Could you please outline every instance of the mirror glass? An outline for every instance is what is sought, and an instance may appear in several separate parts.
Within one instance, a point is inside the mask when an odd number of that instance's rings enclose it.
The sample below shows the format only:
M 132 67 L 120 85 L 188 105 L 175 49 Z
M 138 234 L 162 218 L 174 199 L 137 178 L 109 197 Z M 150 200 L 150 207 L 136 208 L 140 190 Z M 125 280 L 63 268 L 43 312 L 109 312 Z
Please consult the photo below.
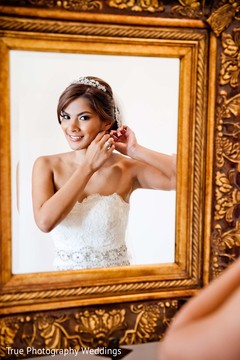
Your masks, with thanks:
M 41 52 L 11 50 L 10 55 L 11 148 L 12 194 L 12 272 L 16 274 L 49 271 L 53 271 L 53 243 L 50 234 L 42 233 L 35 224 L 33 217 L 31 194 L 31 176 L 33 163 L 38 156 L 70 151 L 57 120 L 56 109 L 59 97 L 63 90 L 74 80 L 81 76 L 90 75 L 100 77 L 110 84 L 117 100 L 122 116 L 123 123 L 129 125 L 135 133 L 138 141 L 142 145 L 157 151 L 169 154 L 177 153 L 178 107 L 180 62 L 179 58 L 171 58 L 144 56 L 99 55 Z M 147 264 L 169 263 L 174 262 L 175 234 L 175 203 L 176 195 L 175 191 L 137 190 L 132 195 L 130 201 L 130 214 L 127 232 L 127 242 L 132 258 L 132 265 Z

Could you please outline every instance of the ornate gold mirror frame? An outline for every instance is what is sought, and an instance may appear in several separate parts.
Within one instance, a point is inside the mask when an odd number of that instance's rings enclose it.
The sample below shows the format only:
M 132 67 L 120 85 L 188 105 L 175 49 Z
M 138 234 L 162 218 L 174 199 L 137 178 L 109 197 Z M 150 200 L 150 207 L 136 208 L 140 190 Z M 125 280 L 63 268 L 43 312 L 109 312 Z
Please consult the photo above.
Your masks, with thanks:
M 160 340 L 169 322 L 185 299 L 191 296 L 208 281 L 216 276 L 238 255 L 240 242 L 239 201 L 240 197 L 239 170 L 240 165 L 239 130 L 240 99 L 239 90 L 239 45 L 238 12 L 240 8 L 239 1 L 180 1 L 176 6 L 176 1 L 104 1 L 98 0 L 53 2 L 33 0 L 23 0 L 19 6 L 18 0 L 0 1 L 0 90 L 1 94 L 0 131 L 0 187 L 1 200 L 0 217 L 1 242 L 0 247 L 1 270 L 0 285 L 0 356 L 4 358 L 15 358 L 8 351 L 8 347 L 25 349 L 29 346 L 39 348 L 73 348 L 107 346 L 111 340 L 118 339 L 121 344 L 130 344 Z M 76 53 L 170 57 L 180 58 L 180 73 L 177 170 L 176 237 L 175 262 L 171 264 L 151 265 L 107 269 L 13 275 L 11 269 L 11 187 L 9 54 L 11 50 L 47 51 Z

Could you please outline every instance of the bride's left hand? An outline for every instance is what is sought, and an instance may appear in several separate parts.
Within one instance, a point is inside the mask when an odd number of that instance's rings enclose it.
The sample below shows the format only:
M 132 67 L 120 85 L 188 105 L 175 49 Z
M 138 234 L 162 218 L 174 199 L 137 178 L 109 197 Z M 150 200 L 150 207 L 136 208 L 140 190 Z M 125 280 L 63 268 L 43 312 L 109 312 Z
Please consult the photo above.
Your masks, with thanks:
M 110 136 L 114 139 L 115 149 L 121 153 L 123 154 L 131 157 L 135 149 L 138 144 L 134 133 L 128 126 L 124 125 L 117 129 L 118 130 L 113 130 L 110 132 Z

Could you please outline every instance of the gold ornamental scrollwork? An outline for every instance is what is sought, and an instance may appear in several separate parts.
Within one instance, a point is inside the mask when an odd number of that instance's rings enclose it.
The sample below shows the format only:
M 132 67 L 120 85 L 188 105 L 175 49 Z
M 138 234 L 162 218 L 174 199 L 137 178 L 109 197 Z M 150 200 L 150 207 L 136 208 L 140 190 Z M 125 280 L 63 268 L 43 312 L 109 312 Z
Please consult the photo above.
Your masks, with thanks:
M 240 151 L 239 142 L 236 142 L 240 135 L 240 124 L 238 118 L 240 111 L 240 94 L 235 95 L 229 99 L 227 97 L 227 93 L 224 89 L 220 92 L 220 96 L 218 100 L 217 115 L 217 128 L 216 145 L 217 165 L 220 169 L 220 167 L 224 166 L 225 160 L 226 159 L 231 162 L 236 163 L 240 163 Z
M 79 349 L 80 340 L 80 336 L 76 334 L 71 335 L 66 329 L 66 323 L 69 319 L 69 316 L 65 315 L 62 315 L 58 317 L 52 316 L 42 317 L 38 319 L 37 324 L 38 329 L 40 332 L 40 336 L 44 341 L 44 345 L 46 349 L 65 349 L 70 347 L 75 349 Z
M 84 349 L 93 349 L 107 347 L 115 340 L 122 345 L 126 345 L 159 340 L 159 326 L 165 330 L 167 326 L 179 307 L 178 300 L 165 300 L 165 301 L 145 303 L 129 304 L 128 305 L 109 309 L 105 308 L 79 309 L 69 312 L 62 310 L 50 312 L 48 314 L 42 313 L 36 314 L 32 313 L 21 316 L 10 316 L 0 319 L 0 358 L 12 359 L 29 357 L 29 355 L 59 354 L 64 353 L 64 349 L 70 351 L 75 354 L 80 352 Z M 21 349 L 23 353 L 19 354 L 11 353 L 10 349 Z
M 125 9 L 137 12 L 141 12 L 146 11 L 153 13 L 158 12 L 163 12 L 165 9 L 162 3 L 162 1 L 156 0 L 107 0 L 107 2 L 108 6 L 122 10 Z
M 216 136 L 216 162 L 217 170 L 215 176 L 215 203 L 214 220 L 215 222 L 213 234 L 212 249 L 212 276 L 215 277 L 219 275 L 225 267 L 237 257 L 238 249 L 240 246 L 240 220 L 239 216 L 240 202 L 240 185 L 239 181 L 240 169 L 240 149 L 239 145 L 240 133 L 240 124 L 239 120 L 240 108 L 240 94 L 229 97 L 227 91 L 221 90 L 219 94 L 216 112 L 217 129 Z M 231 85 L 233 89 L 238 82 L 239 85 L 239 70 L 237 62 L 231 59 L 239 59 L 239 49 L 230 34 L 222 34 L 222 40 L 223 49 L 220 78 L 220 85 L 223 85 L 224 78 L 224 84 Z
M 125 317 L 126 313 L 125 309 L 114 309 L 109 312 L 103 309 L 100 309 L 92 311 L 87 310 L 76 314 L 75 317 L 77 324 L 75 327 L 75 332 L 79 334 L 81 338 L 80 343 L 82 347 L 89 347 L 94 348 L 98 346 L 108 346 L 110 340 L 115 338 L 117 332 L 127 327 Z
M 210 16 L 207 20 L 208 24 L 210 25 L 216 36 L 219 36 L 222 32 L 223 30 L 227 29 L 235 17 L 237 20 L 236 15 L 240 10 L 240 4 L 239 0 L 235 1 L 233 0 L 229 0 L 228 3 L 224 4 L 217 9 L 213 12 L 212 12 Z
M 228 33 L 222 33 L 222 42 L 223 52 L 221 55 L 221 60 L 220 81 L 220 85 L 224 85 L 228 84 L 234 88 L 239 86 L 240 80 L 240 29 L 235 29 L 232 35 Z
M 101 0 L 49 0 L 26 0 L 21 3 L 26 6 L 31 5 L 35 7 L 52 8 L 58 8 L 66 10 L 75 11 L 82 11 L 97 10 L 101 10 L 103 6 L 103 4 Z
M 13 346 L 15 339 L 16 336 L 19 329 L 19 326 L 15 319 L 3 318 L 1 319 L 0 320 L 0 358 L 3 358 L 7 356 L 7 350 L 8 348 Z
M 238 206 L 240 202 L 240 188 L 238 188 L 236 184 L 237 170 L 233 169 L 229 171 L 228 176 L 225 174 L 218 171 L 216 175 L 216 196 L 215 217 L 214 215 L 215 220 L 219 220 L 224 219 L 229 223 L 233 222 L 235 220 L 235 215 L 234 213 Z
M 192 18 L 200 18 L 202 17 L 201 2 L 196 0 L 179 0 L 180 5 L 173 6 L 172 8 L 172 12 L 185 17 Z
M 178 301 L 174 300 L 170 301 L 160 302 L 156 304 L 148 306 L 143 305 L 143 304 L 135 306 L 136 305 L 131 305 L 131 312 L 137 315 L 134 327 L 131 329 L 126 330 L 126 331 L 120 342 L 126 344 L 131 345 L 135 343 L 143 343 L 148 341 L 146 340 L 151 340 L 151 338 L 156 331 L 159 320 L 161 320 L 163 326 L 167 327 L 170 322 L 170 317 L 167 316 L 168 309 L 178 309 Z
M 229 263 L 233 262 L 236 258 L 235 252 L 231 253 L 231 250 L 235 247 L 240 247 L 240 221 L 238 221 L 233 229 L 227 230 L 229 231 L 224 231 L 223 227 L 219 224 L 216 224 L 213 234 L 213 277 L 220 275 L 223 270 L 227 265 L 222 265 L 222 259 L 225 259 L 225 263 Z

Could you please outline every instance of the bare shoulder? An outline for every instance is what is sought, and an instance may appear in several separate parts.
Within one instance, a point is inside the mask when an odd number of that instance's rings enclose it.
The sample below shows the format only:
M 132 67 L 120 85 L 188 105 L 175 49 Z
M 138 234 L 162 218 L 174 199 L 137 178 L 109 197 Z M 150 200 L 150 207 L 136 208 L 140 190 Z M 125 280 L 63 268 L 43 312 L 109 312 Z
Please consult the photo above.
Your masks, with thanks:
M 145 165 L 144 163 L 137 160 L 118 153 L 114 153 L 114 158 L 113 156 L 114 162 L 114 166 L 117 166 L 122 172 L 124 174 L 131 178 L 134 182 L 135 183 L 134 187 L 138 187 L 139 186 L 138 181 L 138 177 L 139 173 L 141 173 Z
M 34 169 L 43 169 L 49 171 L 54 170 L 55 168 L 60 166 L 60 165 L 64 160 L 66 156 L 66 154 L 55 154 L 53 155 L 49 155 L 41 156 L 36 159 L 34 163 Z
M 128 169 L 135 168 L 138 166 L 139 166 L 139 161 L 136 160 L 123 155 L 118 153 L 114 153 L 113 156 L 113 160 L 115 164 L 118 164 L 128 168 Z

